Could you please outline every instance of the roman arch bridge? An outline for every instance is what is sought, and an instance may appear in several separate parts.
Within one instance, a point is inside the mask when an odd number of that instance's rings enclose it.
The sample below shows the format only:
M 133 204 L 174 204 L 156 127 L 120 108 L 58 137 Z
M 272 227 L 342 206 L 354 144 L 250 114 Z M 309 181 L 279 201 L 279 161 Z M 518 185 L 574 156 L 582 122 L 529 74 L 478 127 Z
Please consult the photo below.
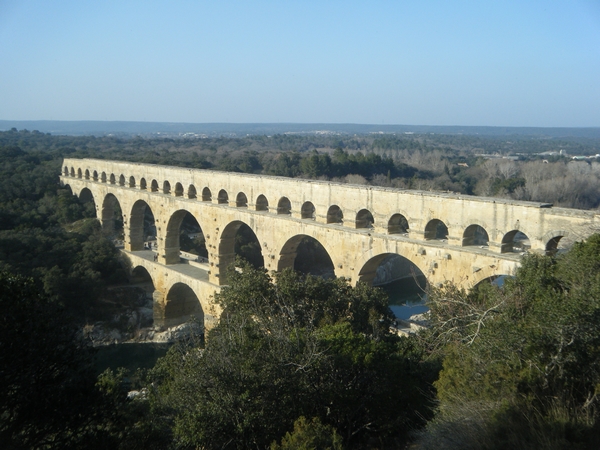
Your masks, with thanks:
M 82 199 L 93 199 L 98 219 L 108 233 L 122 220 L 124 253 L 130 258 L 133 274 L 142 272 L 151 278 L 154 288 L 154 323 L 166 325 L 179 323 L 192 314 L 203 319 L 206 327 L 211 327 L 220 315 L 219 307 L 211 302 L 212 295 L 227 283 L 226 270 L 235 260 L 236 237 L 243 226 L 252 231 L 265 268 L 273 272 L 301 265 L 303 242 L 310 241 L 322 250 L 317 259 L 325 259 L 331 274 L 348 279 L 353 285 L 360 281 L 377 284 L 389 279 L 390 257 L 399 258 L 391 277 L 422 277 L 435 284 L 449 280 L 468 288 L 485 279 L 513 273 L 524 251 L 553 252 L 577 240 L 581 240 L 600 229 L 600 216 L 594 212 L 553 207 L 549 204 L 420 191 L 343 184 L 319 181 L 90 159 L 64 159 L 60 181 Z M 180 232 L 184 218 L 189 215 L 195 219 L 205 239 L 206 256 L 197 261 L 181 259 Z M 150 211 L 154 220 L 156 241 L 155 251 L 148 249 L 145 225 Z

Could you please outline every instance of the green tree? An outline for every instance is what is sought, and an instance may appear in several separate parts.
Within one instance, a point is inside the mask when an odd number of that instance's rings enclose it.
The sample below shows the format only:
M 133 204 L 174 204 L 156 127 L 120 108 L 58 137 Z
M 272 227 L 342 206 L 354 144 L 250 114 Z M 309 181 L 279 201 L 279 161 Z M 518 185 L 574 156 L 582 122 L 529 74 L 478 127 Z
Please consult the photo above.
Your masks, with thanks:
M 256 270 L 247 264 L 239 263 L 242 270 L 229 273 L 230 285 L 215 297 L 224 310 L 218 325 L 208 333 L 206 349 L 195 346 L 175 347 L 153 370 L 153 411 L 171 423 L 177 445 L 207 448 L 267 448 L 271 442 L 282 438 L 300 416 L 318 418 L 325 426 L 334 427 L 349 449 L 375 438 L 380 443 L 406 439 L 408 430 L 422 425 L 430 410 L 430 384 L 432 373 L 427 366 L 420 363 L 421 353 L 412 340 L 398 338 L 388 332 L 392 317 L 383 294 L 364 285 L 352 288 L 343 280 L 325 280 L 308 276 L 304 278 L 291 271 L 285 271 L 274 280 L 263 270 Z

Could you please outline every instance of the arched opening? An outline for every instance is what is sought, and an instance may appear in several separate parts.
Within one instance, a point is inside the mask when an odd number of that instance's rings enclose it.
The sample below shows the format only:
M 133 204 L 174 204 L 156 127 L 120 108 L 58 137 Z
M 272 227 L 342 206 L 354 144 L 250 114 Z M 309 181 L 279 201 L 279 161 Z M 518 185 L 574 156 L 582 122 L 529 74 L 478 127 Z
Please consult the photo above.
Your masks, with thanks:
M 315 220 L 316 216 L 315 211 L 316 213 L 315 205 L 311 202 L 306 202 L 302 205 L 301 210 L 301 218 L 304 219 Z
M 290 215 L 291 213 L 291 204 L 290 200 L 286 197 L 283 197 L 279 200 L 277 210 L 277 214 L 286 215 Z
M 67 166 L 65 166 L 63 170 L 63 174 L 64 176 L 68 176 L 69 175 L 69 171 Z
M 151 192 L 158 192 L 159 188 L 158 183 L 156 180 L 152 180 L 151 185 Z
M 145 179 L 146 178 L 141 178 L 140 181 L 140 189 L 142 190 L 146 190 L 147 188 L 147 183 Z
M 103 233 L 114 238 L 119 239 L 123 239 L 123 216 L 120 204 L 117 198 L 112 194 L 107 194 L 103 201 L 101 218 Z
M 205 187 L 202 192 L 202 201 L 207 202 L 211 202 L 212 200 L 212 194 L 209 188 L 207 187 Z
M 107 176 L 105 172 L 102 172 L 101 177 L 101 182 L 106 183 L 107 181 Z
M 256 204 L 256 210 L 259 211 L 268 211 L 269 207 L 267 198 L 263 195 L 262 194 L 257 197 Z
M 343 222 L 343 215 L 342 211 L 339 206 L 335 205 L 333 205 L 329 207 L 327 214 L 327 223 L 330 224 L 335 223 L 342 224 Z
M 260 244 L 253 230 L 246 224 L 240 221 L 233 221 L 226 226 L 221 235 L 219 246 L 219 267 L 221 268 L 220 275 L 222 283 L 226 283 L 226 271 L 234 263 L 236 255 L 243 258 L 256 268 L 264 267 L 264 259 L 262 253 Z
M 71 177 L 75 177 L 75 171 L 74 167 L 71 167 L 70 174 Z
M 409 230 L 408 222 L 404 215 L 400 214 L 394 214 L 388 222 L 388 234 L 407 234 Z
M 132 176 L 130 176 L 129 181 L 129 187 L 131 188 L 135 188 L 136 186 L 136 182 L 134 177 Z
M 501 287 L 504 285 L 506 278 L 512 278 L 512 275 L 505 275 L 499 274 L 501 275 L 496 275 L 490 276 L 481 280 L 471 288 L 471 292 L 475 292 L 483 289 L 488 286 Z
M 531 247 L 530 241 L 527 235 L 518 230 L 512 230 L 505 235 L 502 240 L 501 245 L 501 253 L 522 253 L 528 251 Z
M 425 276 L 418 266 L 408 259 L 395 253 L 383 253 L 372 258 L 364 264 L 359 273 L 359 281 L 383 289 L 388 295 L 391 309 L 398 318 L 407 319 L 412 315 L 426 312 L 427 308 L 424 304 L 425 290 L 427 286 L 427 281 Z
M 281 250 L 278 265 L 278 272 L 290 267 L 299 272 L 325 278 L 335 278 L 335 269 L 331 258 L 328 252 L 318 240 L 306 235 L 297 235 L 287 241 Z
M 176 197 L 180 197 L 183 196 L 184 193 L 184 189 L 181 183 L 179 182 L 177 182 L 175 186 L 175 195 Z
M 89 180 L 90 178 L 90 173 L 88 169 L 87 170 L 86 168 L 85 173 L 84 175 L 85 179 Z
M 190 255 L 184 255 L 186 259 L 195 260 L 206 263 L 209 261 L 205 238 L 203 231 L 195 217 L 189 212 L 183 217 L 180 227 L 179 238 L 180 252 L 188 253 Z
M 356 214 L 355 228 L 359 229 L 364 228 L 373 228 L 374 224 L 374 220 L 373 216 L 370 211 L 366 209 L 362 209 Z
M 242 192 L 239 192 L 236 197 L 236 207 L 241 208 L 247 208 L 248 204 L 247 196 Z
M 83 206 L 84 210 L 82 215 L 86 218 L 95 218 L 97 217 L 95 201 L 92 192 L 87 188 L 83 188 L 79 195 L 79 201 Z
M 110 177 L 110 184 L 116 184 L 116 179 L 114 174 L 111 174 Z
M 565 236 L 556 236 L 552 238 L 546 243 L 545 250 L 546 255 L 551 256 L 555 255 L 562 249 L 560 245 L 560 241 Z
M 129 240 L 132 252 L 133 251 L 154 249 L 156 241 L 156 231 L 155 218 L 149 205 L 144 200 L 137 200 L 132 208 L 129 224 L 130 235 Z
M 170 194 L 171 192 L 171 186 L 169 182 L 170 181 L 165 180 L 163 183 L 163 187 L 162 190 L 163 194 Z
M 197 193 L 196 189 L 194 185 L 189 185 L 188 190 L 188 194 L 187 192 L 188 199 L 196 199 L 197 197 Z
M 125 186 L 125 179 L 124 175 L 120 175 L 119 180 L 119 185 L 121 186 Z
M 223 189 L 219 191 L 218 196 L 218 204 L 228 204 L 229 200 L 228 199 L 228 193 L 224 190 Z
M 175 264 L 180 262 L 182 257 L 184 261 L 197 261 L 208 262 L 208 252 L 206 247 L 204 234 L 197 220 L 192 214 L 185 210 L 178 210 L 170 217 L 167 227 L 167 232 L 165 242 L 165 260 L 166 264 Z M 186 255 L 180 252 L 188 253 Z
M 80 178 L 81 180 L 82 176 L 82 170 L 79 168 L 77 171 L 77 178 Z
M 96 171 L 94 171 L 92 177 L 93 177 L 93 181 L 98 181 L 98 172 Z
M 172 327 L 190 321 L 192 318 L 200 324 L 203 329 L 204 325 L 204 314 L 199 299 L 191 288 L 185 284 L 181 283 L 175 283 L 169 291 L 166 297 L 166 302 L 164 312 L 164 320 L 162 325 L 166 327 Z
M 474 224 L 466 228 L 463 234 L 463 238 L 462 243 L 463 246 L 483 246 L 487 247 L 489 243 L 489 237 L 487 232 L 484 228 L 479 225 Z
M 142 266 L 136 266 L 132 271 L 129 279 L 130 287 L 142 290 L 144 294 L 144 304 L 142 306 L 147 310 L 154 310 L 153 298 L 153 294 L 155 290 L 154 283 L 149 272 Z M 153 326 L 153 314 L 146 314 L 142 313 L 139 315 L 140 319 L 140 327 L 144 328 Z
M 448 240 L 448 229 L 446 225 L 442 221 L 438 219 L 433 219 L 427 223 L 425 229 L 424 238 L 427 240 Z

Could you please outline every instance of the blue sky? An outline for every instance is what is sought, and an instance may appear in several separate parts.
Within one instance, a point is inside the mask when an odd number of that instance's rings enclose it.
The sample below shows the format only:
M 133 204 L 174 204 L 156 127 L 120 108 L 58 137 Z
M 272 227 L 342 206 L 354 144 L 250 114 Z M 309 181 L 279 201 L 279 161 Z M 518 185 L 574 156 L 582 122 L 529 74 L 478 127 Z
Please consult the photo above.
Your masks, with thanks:
M 600 127 L 600 0 L 455 1 L 442 0 L 304 1 L 182 1 L 0 0 L 0 120 L 117 120 L 183 122 L 268 122 L 523 126 Z

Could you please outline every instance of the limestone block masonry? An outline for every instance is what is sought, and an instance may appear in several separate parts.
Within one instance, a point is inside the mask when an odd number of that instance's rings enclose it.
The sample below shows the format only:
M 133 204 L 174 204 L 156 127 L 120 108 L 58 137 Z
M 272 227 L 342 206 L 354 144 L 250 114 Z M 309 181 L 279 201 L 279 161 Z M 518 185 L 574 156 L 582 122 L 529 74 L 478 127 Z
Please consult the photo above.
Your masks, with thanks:
M 65 159 L 62 166 L 61 183 L 70 187 L 75 195 L 94 200 L 98 218 L 107 232 L 114 226 L 114 212 L 121 207 L 124 232 L 124 252 L 130 259 L 133 270 L 143 266 L 151 276 L 155 289 L 155 323 L 173 324 L 184 319 L 192 309 L 209 328 L 219 318 L 220 310 L 212 301 L 212 295 L 227 283 L 225 270 L 235 259 L 234 246 L 236 232 L 242 224 L 248 225 L 258 238 L 267 270 L 275 271 L 294 266 L 297 246 L 304 236 L 308 236 L 320 242 L 331 257 L 336 276 L 347 278 L 352 283 L 372 281 L 380 262 L 388 255 L 398 254 L 418 267 L 430 283 L 438 284 L 448 280 L 468 288 L 487 278 L 513 273 L 524 251 L 553 252 L 600 230 L 600 217 L 596 212 L 553 207 L 549 204 L 443 193 L 352 185 L 310 180 L 181 168 L 167 166 L 89 159 Z M 182 220 L 188 212 L 197 220 L 205 236 L 209 263 L 181 268 L 179 233 Z M 144 254 L 143 216 L 146 208 L 150 208 L 155 219 L 158 256 L 155 261 Z M 194 292 L 197 305 L 190 307 L 190 294 L 182 285 Z

